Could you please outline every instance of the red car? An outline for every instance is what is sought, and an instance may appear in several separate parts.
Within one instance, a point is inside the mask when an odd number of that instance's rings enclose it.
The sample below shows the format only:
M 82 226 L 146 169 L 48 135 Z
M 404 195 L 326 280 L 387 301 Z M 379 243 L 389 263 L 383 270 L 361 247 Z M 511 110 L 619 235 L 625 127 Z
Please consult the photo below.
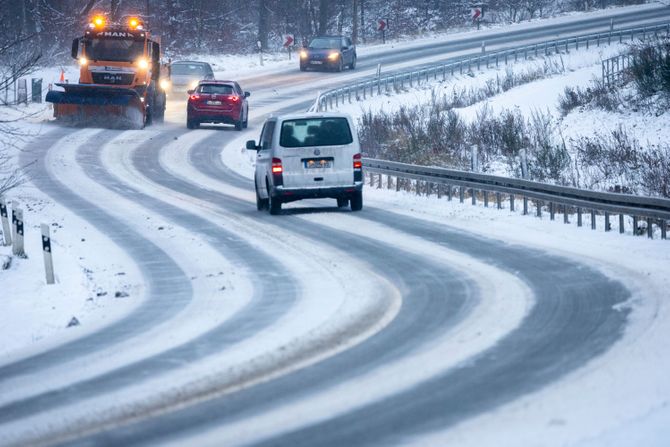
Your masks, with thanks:
M 201 80 L 194 90 L 188 90 L 189 96 L 187 107 L 187 128 L 192 129 L 197 129 L 201 123 L 221 123 L 234 125 L 237 131 L 247 127 L 248 117 L 248 98 L 251 93 L 243 91 L 237 82 L 231 81 Z

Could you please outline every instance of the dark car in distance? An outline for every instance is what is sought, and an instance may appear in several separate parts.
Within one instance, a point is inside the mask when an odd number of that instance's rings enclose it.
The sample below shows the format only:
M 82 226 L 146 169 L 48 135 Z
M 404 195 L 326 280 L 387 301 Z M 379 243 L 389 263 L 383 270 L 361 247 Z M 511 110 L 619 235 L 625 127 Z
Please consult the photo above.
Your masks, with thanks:
M 233 81 L 226 81 L 204 80 L 199 82 L 196 88 L 188 91 L 189 95 L 187 106 L 187 128 L 192 129 L 197 129 L 201 123 L 221 123 L 234 125 L 237 131 L 247 127 L 248 119 L 248 98 L 250 93 L 242 90 L 238 83 Z
M 343 36 L 322 36 L 315 38 L 305 47 L 300 50 L 300 70 L 305 71 L 308 69 L 313 69 L 342 71 L 346 67 L 354 70 L 357 61 L 356 49 L 350 38 Z

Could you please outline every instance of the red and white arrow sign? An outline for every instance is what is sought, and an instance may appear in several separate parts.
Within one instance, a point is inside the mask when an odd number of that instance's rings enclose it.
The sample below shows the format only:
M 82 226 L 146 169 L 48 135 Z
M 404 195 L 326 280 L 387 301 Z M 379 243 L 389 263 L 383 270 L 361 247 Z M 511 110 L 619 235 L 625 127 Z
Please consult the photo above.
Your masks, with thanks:
M 377 30 L 379 31 L 383 31 L 386 30 L 387 26 L 387 24 L 386 20 L 383 19 L 379 19 L 378 22 L 378 26 Z
M 294 45 L 295 40 L 293 35 L 284 35 L 283 38 L 284 43 L 283 44 L 284 47 L 287 48 Z
M 472 19 L 473 21 L 477 20 L 481 18 L 481 9 L 479 8 L 473 8 L 472 11 Z

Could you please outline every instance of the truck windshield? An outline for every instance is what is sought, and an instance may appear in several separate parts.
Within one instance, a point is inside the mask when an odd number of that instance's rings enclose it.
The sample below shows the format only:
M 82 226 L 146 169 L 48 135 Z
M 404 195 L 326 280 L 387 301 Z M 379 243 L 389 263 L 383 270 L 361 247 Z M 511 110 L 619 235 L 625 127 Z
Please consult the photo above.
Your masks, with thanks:
M 106 61 L 133 62 L 144 55 L 144 40 L 120 39 L 92 39 L 88 44 L 86 48 L 86 54 L 88 58 L 95 61 L 99 60 Z
M 288 120 L 282 123 L 280 138 L 280 145 L 284 147 L 332 146 L 337 145 L 346 145 L 353 142 L 352 135 L 347 118 L 334 118 L 320 118 Z

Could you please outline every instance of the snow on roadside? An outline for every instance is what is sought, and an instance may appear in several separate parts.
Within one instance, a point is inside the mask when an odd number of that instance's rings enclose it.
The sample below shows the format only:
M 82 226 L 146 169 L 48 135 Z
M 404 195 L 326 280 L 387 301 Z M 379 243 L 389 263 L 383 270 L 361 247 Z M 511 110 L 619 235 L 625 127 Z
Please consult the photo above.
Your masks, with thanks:
M 11 257 L 11 267 L 7 270 L 0 270 L 0 289 L 2 293 L 3 312 L 0 312 L 0 325 L 3 342 L 0 346 L 0 363 L 6 363 L 89 333 L 124 316 L 143 301 L 145 291 L 139 271 L 133 260 L 121 250 L 106 236 L 28 184 L 10 193 L 7 197 L 24 210 L 26 258 L 12 256 L 11 247 L 0 247 L 0 255 Z M 41 222 L 50 224 L 56 284 L 46 285 L 41 242 L 40 226 Z M 74 317 L 77 321 L 68 327 Z

